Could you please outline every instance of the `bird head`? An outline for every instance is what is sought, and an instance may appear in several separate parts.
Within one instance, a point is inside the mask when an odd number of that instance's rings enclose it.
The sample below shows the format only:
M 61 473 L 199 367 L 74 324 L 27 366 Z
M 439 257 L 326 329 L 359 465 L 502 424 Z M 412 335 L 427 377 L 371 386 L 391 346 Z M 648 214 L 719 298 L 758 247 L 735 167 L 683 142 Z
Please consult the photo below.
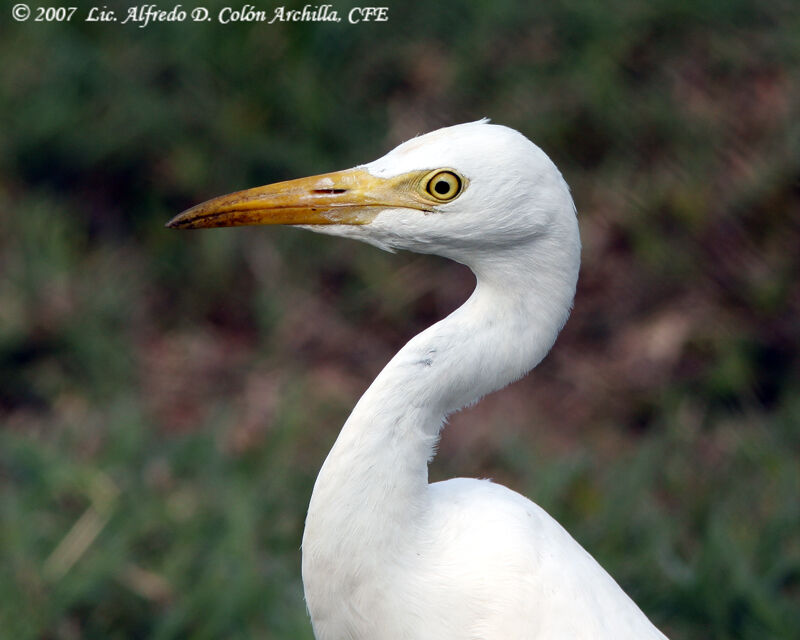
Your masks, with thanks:
M 401 249 L 444 256 L 468 264 L 484 255 L 527 246 L 534 239 L 550 235 L 572 238 L 578 243 L 574 206 L 565 181 L 545 153 L 516 130 L 483 121 L 443 128 L 405 142 L 377 160 L 355 168 L 253 188 L 209 200 L 176 216 L 166 226 L 180 229 L 269 224 L 297 225 L 314 231 L 358 239 L 390 251 Z

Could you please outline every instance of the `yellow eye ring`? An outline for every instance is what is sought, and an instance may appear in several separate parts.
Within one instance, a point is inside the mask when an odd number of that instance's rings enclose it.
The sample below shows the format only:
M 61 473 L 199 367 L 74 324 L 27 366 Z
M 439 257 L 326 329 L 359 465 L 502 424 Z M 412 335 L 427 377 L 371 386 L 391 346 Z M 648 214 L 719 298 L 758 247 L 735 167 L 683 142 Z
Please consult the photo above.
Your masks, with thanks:
M 437 170 L 429 175 L 425 181 L 425 189 L 427 194 L 437 201 L 442 202 L 447 202 L 452 200 L 460 194 L 463 188 L 463 181 L 455 172 L 448 170 Z

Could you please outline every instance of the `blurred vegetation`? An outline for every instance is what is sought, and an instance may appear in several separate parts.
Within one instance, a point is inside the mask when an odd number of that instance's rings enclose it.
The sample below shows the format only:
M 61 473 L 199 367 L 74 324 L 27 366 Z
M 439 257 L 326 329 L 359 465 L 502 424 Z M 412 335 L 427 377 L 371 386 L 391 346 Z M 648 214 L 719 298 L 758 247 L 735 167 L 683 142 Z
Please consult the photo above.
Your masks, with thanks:
M 75 21 L 70 24 L 14 23 L 4 14 L 0 49 L 0 393 L 0 636 L 12 638 L 311 638 L 299 575 L 299 541 L 313 479 L 351 405 L 387 359 L 407 338 L 460 304 L 473 282 L 461 267 L 428 257 L 384 255 L 372 248 L 286 229 L 169 233 L 162 224 L 180 210 L 211 196 L 272 181 L 341 168 L 375 158 L 405 138 L 443 125 L 487 116 L 525 132 L 553 157 L 571 184 L 580 213 L 585 252 L 575 311 L 552 354 L 533 375 L 454 418 L 430 474 L 491 476 L 523 491 L 551 512 L 594 554 L 670 638 L 800 638 L 800 283 L 800 11 L 795 3 L 734 0 L 521 3 L 482 1 L 392 5 L 388 24 L 155 24 L 146 28 Z M 127 2 L 104 3 L 124 16 Z

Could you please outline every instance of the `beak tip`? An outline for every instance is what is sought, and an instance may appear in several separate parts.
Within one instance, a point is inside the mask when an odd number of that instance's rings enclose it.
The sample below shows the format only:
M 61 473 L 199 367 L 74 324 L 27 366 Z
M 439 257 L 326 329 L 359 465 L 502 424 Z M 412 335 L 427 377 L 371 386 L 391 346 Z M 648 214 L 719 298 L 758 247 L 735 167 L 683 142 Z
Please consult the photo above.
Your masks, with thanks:
M 182 212 L 172 218 L 172 219 L 165 223 L 165 228 L 172 229 L 181 229 L 190 227 L 185 215 L 186 212 Z

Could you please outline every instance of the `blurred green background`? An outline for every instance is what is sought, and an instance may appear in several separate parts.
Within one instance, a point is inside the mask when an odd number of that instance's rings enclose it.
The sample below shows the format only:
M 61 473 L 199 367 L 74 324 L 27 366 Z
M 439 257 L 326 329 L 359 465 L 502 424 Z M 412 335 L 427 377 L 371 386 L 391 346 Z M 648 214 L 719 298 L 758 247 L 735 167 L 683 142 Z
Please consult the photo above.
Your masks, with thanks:
M 346 241 L 278 227 L 177 233 L 162 226 L 174 213 L 216 194 L 367 162 L 418 132 L 486 116 L 521 130 L 552 156 L 574 190 L 585 250 L 574 312 L 552 353 L 534 374 L 451 419 L 430 477 L 490 476 L 530 496 L 564 524 L 671 638 L 800 638 L 800 11 L 796 2 L 631 0 L 542 2 L 391 3 L 387 23 L 156 24 L 146 27 L 84 22 L 85 4 L 69 24 L 15 23 L 8 4 L 0 14 L 0 562 L 0 635 L 4 638 L 312 638 L 302 598 L 298 556 L 303 520 L 315 475 L 354 402 L 391 355 L 412 335 L 461 304 L 474 284 L 466 269 L 429 256 L 391 255 Z M 132 4 L 109 0 L 104 5 L 123 16 Z M 352 2 L 334 5 L 344 17 Z

